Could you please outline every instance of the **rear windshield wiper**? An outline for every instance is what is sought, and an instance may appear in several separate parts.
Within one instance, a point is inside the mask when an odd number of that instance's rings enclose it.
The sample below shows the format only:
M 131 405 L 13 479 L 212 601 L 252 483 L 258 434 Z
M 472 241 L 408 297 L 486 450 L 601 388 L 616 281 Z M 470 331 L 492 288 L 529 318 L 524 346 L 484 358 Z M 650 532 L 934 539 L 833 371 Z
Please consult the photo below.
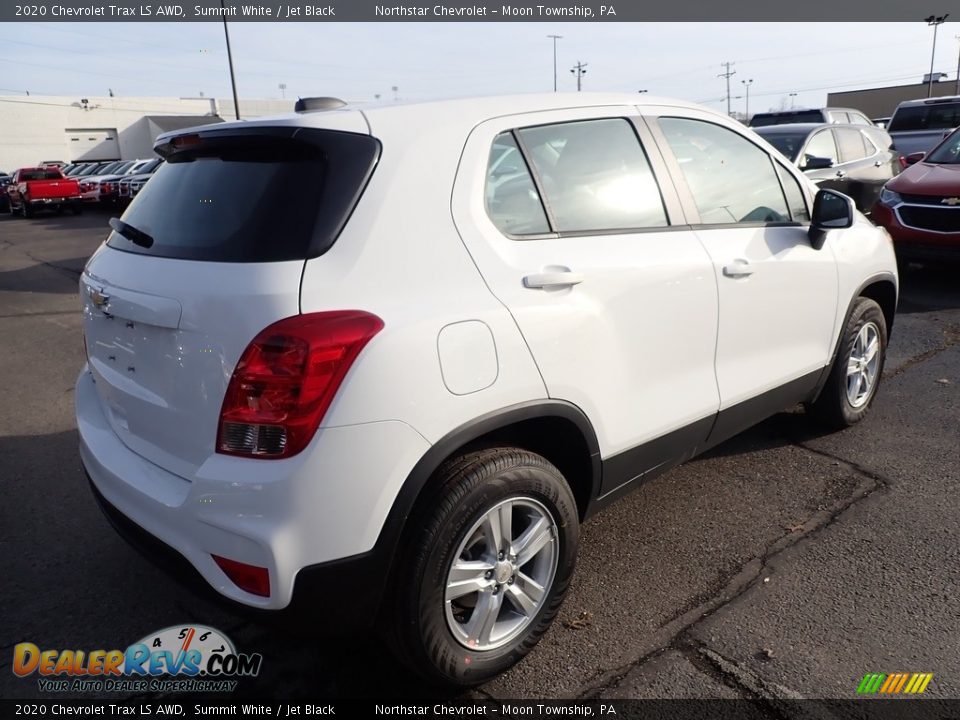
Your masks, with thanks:
M 111 218 L 108 223 L 112 229 L 135 244 L 149 249 L 153 244 L 154 240 L 152 236 L 134 227 L 118 218 Z

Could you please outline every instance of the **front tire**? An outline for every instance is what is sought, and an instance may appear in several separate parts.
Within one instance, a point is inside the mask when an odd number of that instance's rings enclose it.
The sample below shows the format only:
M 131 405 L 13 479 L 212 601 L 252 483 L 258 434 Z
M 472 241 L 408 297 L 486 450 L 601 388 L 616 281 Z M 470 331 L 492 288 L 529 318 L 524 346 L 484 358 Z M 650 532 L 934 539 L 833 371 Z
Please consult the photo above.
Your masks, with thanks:
M 430 681 L 463 686 L 475 685 L 502 673 L 523 658 L 540 640 L 558 612 L 574 570 L 579 537 L 579 522 L 575 500 L 562 474 L 543 457 L 519 448 L 496 448 L 469 453 L 447 462 L 438 472 L 438 490 L 420 506 L 424 509 L 413 519 L 411 543 L 401 549 L 391 585 L 394 599 L 387 618 L 393 649 L 403 662 Z
M 829 429 L 839 430 L 860 422 L 868 413 L 880 384 L 887 346 L 888 331 L 885 317 L 879 305 L 869 298 L 859 297 L 856 302 L 845 327 L 834 363 L 827 381 L 819 397 L 809 408 L 816 420 Z

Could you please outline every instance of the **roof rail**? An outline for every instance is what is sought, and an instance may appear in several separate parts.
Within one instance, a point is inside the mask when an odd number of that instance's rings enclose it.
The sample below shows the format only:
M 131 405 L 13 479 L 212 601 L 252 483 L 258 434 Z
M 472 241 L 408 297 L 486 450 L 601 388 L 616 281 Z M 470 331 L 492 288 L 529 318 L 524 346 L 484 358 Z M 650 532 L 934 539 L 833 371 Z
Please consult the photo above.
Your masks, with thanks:
M 310 97 L 297 99 L 294 109 L 297 113 L 330 110 L 344 107 L 348 104 L 339 98 L 331 97 Z

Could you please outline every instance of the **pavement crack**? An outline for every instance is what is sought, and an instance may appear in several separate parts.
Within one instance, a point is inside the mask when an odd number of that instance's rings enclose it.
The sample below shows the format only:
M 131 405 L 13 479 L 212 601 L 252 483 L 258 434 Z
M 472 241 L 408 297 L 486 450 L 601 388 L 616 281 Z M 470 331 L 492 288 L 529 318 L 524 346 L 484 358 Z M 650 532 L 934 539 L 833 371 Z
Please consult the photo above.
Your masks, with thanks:
M 944 337 L 944 343 L 940 346 L 914 356 L 907 360 L 888 375 L 883 375 L 884 381 L 897 377 L 915 366 L 933 358 L 945 351 L 960 343 L 960 326 L 953 325 L 949 325 L 942 330 Z
M 894 485 L 894 481 L 876 471 L 866 467 L 857 462 L 841 456 L 822 450 L 812 447 L 801 441 L 794 441 L 794 445 L 806 451 L 824 458 L 829 459 L 842 464 L 857 473 L 876 482 L 885 489 L 888 489 Z
M 827 508 L 815 513 L 797 529 L 781 536 L 769 544 L 761 554 L 742 564 L 740 568 L 718 592 L 708 599 L 658 628 L 641 649 L 640 655 L 627 663 L 598 675 L 595 680 L 577 696 L 582 699 L 594 699 L 605 691 L 618 685 L 632 671 L 668 649 L 686 641 L 692 629 L 751 590 L 772 574 L 771 564 L 781 553 L 805 540 L 816 536 L 839 520 L 845 512 L 856 504 L 887 487 L 889 482 L 875 473 L 857 468 L 856 464 L 840 460 L 860 473 L 862 480 L 850 495 Z
M 756 673 L 710 648 L 705 644 L 685 634 L 675 644 L 675 649 L 679 652 L 698 670 L 712 679 L 729 687 L 745 699 L 765 701 L 769 700 L 796 699 L 803 698 L 799 693 L 776 683 L 768 682 Z M 774 716 L 785 717 L 778 712 L 773 712 Z

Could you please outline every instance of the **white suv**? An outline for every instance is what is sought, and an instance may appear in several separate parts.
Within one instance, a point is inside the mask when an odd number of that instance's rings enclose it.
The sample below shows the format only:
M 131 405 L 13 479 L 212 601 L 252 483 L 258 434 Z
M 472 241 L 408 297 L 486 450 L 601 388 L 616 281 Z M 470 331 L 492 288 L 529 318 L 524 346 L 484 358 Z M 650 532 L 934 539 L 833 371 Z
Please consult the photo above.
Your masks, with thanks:
M 580 522 L 625 492 L 798 401 L 835 429 L 861 420 L 876 394 L 897 299 L 896 263 L 889 237 L 859 214 L 846 196 L 816 188 L 770 146 L 737 122 L 693 104 L 627 95 L 551 94 L 374 107 L 307 110 L 280 118 L 225 124 L 162 135 L 155 149 L 166 160 L 89 261 L 81 279 L 88 360 L 75 388 L 82 459 L 101 505 L 124 535 L 183 558 L 220 594 L 251 607 L 279 611 L 302 599 L 311 619 L 344 630 L 377 623 L 405 662 L 429 678 L 464 685 L 482 681 L 514 664 L 537 643 L 555 616 L 575 570 Z

